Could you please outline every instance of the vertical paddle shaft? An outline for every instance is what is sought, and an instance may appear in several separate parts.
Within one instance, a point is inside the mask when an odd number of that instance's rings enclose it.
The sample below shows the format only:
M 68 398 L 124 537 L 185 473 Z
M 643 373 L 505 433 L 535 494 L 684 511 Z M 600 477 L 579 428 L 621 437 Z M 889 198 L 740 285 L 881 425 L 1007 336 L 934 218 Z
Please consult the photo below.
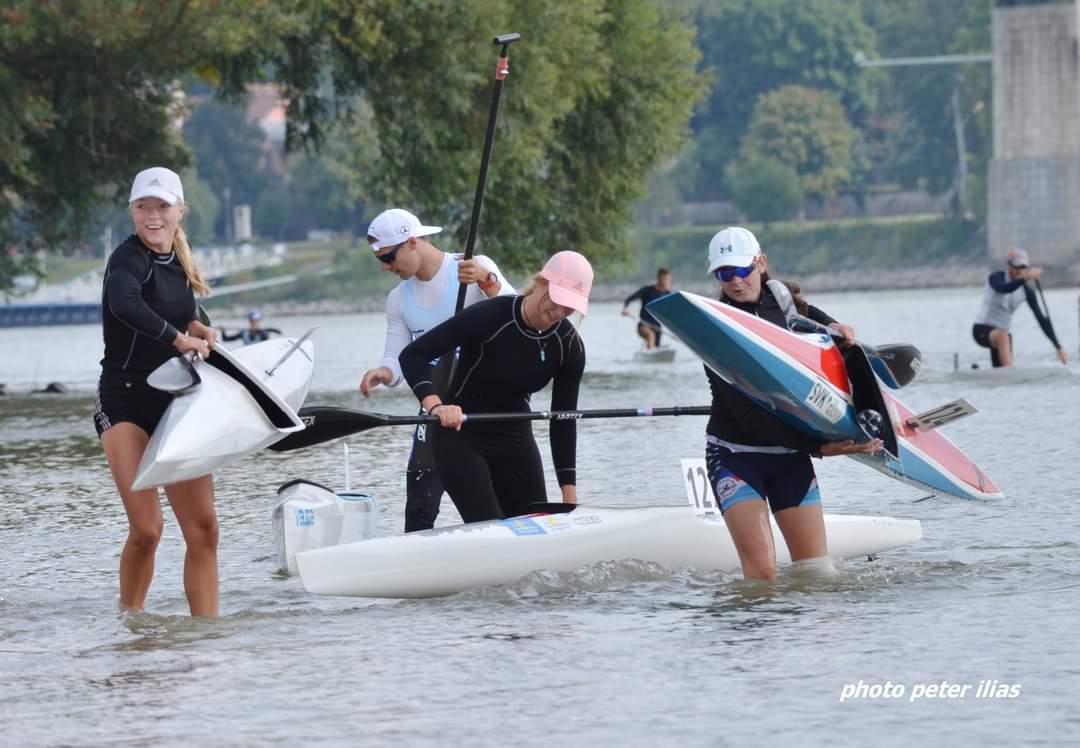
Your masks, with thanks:
M 503 83 L 509 72 L 508 52 L 510 44 L 520 40 L 520 34 L 511 33 L 495 37 L 493 43 L 501 48 L 496 68 L 493 95 L 483 148 L 481 162 L 464 253 L 464 259 L 469 259 L 473 257 L 487 176 L 500 106 Z M 462 285 L 458 290 L 455 313 L 459 312 L 463 309 L 467 287 Z

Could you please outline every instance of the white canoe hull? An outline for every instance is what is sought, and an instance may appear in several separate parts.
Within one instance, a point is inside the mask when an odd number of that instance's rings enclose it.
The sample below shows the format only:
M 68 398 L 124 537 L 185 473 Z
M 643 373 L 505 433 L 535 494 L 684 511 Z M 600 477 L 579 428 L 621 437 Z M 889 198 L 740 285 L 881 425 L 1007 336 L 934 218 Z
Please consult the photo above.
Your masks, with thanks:
M 374 538 L 378 523 L 378 509 L 376 500 L 369 495 L 357 493 L 337 493 L 316 483 L 298 479 L 282 485 L 278 490 L 278 501 L 272 513 L 273 536 L 280 570 L 291 575 L 297 574 L 295 554 L 307 550 Z
M 175 396 L 155 430 L 139 465 L 133 485 L 136 490 L 173 483 L 209 474 L 279 440 L 289 433 L 303 429 L 303 425 L 296 413 L 306 396 L 313 372 L 313 342 L 308 340 L 268 376 L 266 372 L 279 362 L 295 341 L 287 338 L 276 338 L 231 351 L 215 346 L 215 356 L 220 356 L 229 373 L 205 361 L 194 362 L 202 383 L 191 392 Z M 252 391 L 259 393 L 262 404 L 253 396 Z
M 567 514 L 543 514 L 441 528 L 311 550 L 295 554 L 304 588 L 315 594 L 374 597 L 414 598 L 450 595 L 478 587 L 509 584 L 536 570 L 569 571 L 600 562 L 636 559 L 673 569 L 734 570 L 740 568 L 737 552 L 720 516 L 699 517 L 686 505 L 626 508 L 582 506 Z M 871 555 L 918 541 L 923 536 L 919 521 L 880 517 L 825 515 L 830 556 L 841 558 Z M 786 545 L 774 523 L 778 562 L 791 562 Z

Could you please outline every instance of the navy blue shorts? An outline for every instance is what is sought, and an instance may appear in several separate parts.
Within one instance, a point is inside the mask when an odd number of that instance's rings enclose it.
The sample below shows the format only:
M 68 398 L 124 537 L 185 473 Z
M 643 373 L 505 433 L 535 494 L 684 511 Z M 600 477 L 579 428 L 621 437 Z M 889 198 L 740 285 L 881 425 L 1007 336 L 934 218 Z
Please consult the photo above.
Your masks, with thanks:
M 767 500 L 774 513 L 793 507 L 820 504 L 821 497 L 811 459 L 806 453 L 789 453 L 733 452 L 724 446 L 708 443 L 706 449 L 706 460 L 709 479 L 722 513 L 738 502 L 753 500 Z
M 131 422 L 146 432 L 148 436 L 152 434 L 172 399 L 172 395 L 156 389 L 147 384 L 145 373 L 104 371 L 99 381 L 94 418 L 94 424 L 99 438 L 104 431 L 121 422 Z

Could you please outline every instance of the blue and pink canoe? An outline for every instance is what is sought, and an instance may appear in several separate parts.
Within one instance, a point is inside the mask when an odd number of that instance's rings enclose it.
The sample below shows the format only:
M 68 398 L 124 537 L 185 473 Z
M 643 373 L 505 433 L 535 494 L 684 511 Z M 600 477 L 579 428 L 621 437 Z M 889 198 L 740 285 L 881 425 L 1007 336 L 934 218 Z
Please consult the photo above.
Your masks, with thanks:
M 868 439 L 857 418 L 860 411 L 880 412 L 883 420 L 882 436 L 886 449 L 882 454 L 853 456 L 856 460 L 905 483 L 914 484 L 935 493 L 970 499 L 996 499 L 1004 496 L 991 479 L 937 428 L 910 425 L 915 414 L 883 387 L 861 347 L 848 351 L 846 359 L 829 335 L 818 333 L 795 333 L 719 301 L 679 291 L 648 304 L 648 310 L 693 350 L 716 374 L 795 429 L 825 442 Z

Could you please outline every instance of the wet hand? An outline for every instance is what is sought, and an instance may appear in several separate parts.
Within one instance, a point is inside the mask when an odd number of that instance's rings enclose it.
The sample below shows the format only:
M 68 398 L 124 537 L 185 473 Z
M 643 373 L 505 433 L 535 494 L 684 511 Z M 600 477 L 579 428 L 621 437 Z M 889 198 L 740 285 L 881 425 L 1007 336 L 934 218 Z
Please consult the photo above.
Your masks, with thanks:
M 173 346 L 182 354 L 193 352 L 204 360 L 209 356 L 210 348 L 204 339 L 180 332 L 173 341 Z
M 213 328 L 204 324 L 198 320 L 193 320 L 189 323 L 188 330 L 188 335 L 204 340 L 209 348 L 213 347 L 217 339 L 217 331 Z
M 1059 348 L 1056 353 L 1057 358 L 1063 365 L 1067 365 L 1067 355 L 1064 349 Z
M 820 452 L 823 457 L 855 454 L 875 454 L 883 450 L 883 441 L 880 439 L 875 439 L 865 442 L 857 442 L 850 440 L 828 443 L 821 446 Z
M 450 405 L 443 403 L 437 403 L 428 410 L 429 415 L 433 415 L 439 418 L 440 425 L 445 428 L 451 428 L 459 432 L 465 420 L 462 409 L 456 405 Z
M 1024 278 L 1032 280 L 1037 280 L 1041 278 L 1041 267 L 1032 267 L 1024 270 Z
M 829 328 L 839 333 L 843 336 L 843 344 L 849 346 L 855 344 L 855 331 L 851 326 L 837 322 L 833 322 L 828 325 Z
M 487 279 L 488 271 L 477 263 L 475 259 L 469 259 L 467 260 L 461 260 L 458 264 L 458 277 L 459 283 L 465 284 L 478 283 Z
M 630 312 L 628 308 L 624 307 L 621 312 L 622 317 L 623 316 L 630 316 Z
M 369 370 L 364 373 L 359 389 L 364 397 L 369 397 L 373 389 L 380 384 L 388 386 L 393 379 L 393 375 L 388 367 L 378 367 Z

